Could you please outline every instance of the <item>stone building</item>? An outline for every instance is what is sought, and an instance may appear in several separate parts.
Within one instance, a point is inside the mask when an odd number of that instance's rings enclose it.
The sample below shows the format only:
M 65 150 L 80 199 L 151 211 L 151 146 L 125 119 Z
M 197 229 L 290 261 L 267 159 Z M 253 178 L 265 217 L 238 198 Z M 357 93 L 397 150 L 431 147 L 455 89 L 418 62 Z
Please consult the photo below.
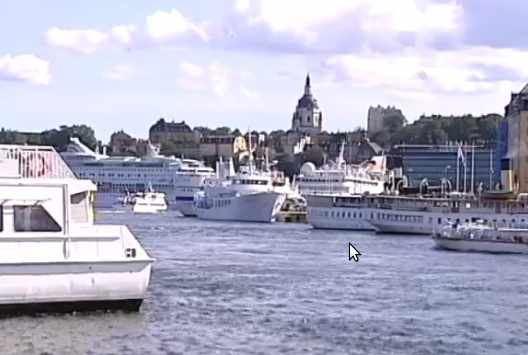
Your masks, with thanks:
M 199 155 L 202 159 L 209 160 L 213 160 L 219 157 L 226 159 L 232 158 L 241 151 L 247 151 L 246 139 L 242 136 L 228 135 L 209 135 L 207 136 L 203 136 L 200 140 L 199 151 Z
M 137 145 L 138 141 L 134 138 L 122 130 L 121 130 L 112 134 L 110 138 L 110 148 L 113 155 L 132 155 L 130 156 L 138 155 L 137 149 Z
M 179 122 L 167 122 L 164 118 L 160 118 L 155 124 L 150 127 L 149 132 L 149 140 L 153 143 L 161 143 L 164 141 L 172 141 L 176 143 L 199 143 L 199 138 L 196 134 L 185 121 Z
M 379 105 L 376 107 L 369 107 L 367 121 L 367 126 L 368 136 L 370 137 L 384 128 L 384 118 L 389 115 L 398 115 L 403 117 L 402 111 L 393 106 L 383 107 Z
M 511 189 L 515 192 L 524 193 L 528 193 L 528 101 L 528 84 L 518 93 L 512 93 L 510 102 L 505 108 L 505 115 L 508 123 L 508 152 L 506 156 L 512 169 L 512 184 Z M 507 190 L 509 186 L 504 186 Z
M 292 130 L 297 133 L 308 135 L 314 135 L 320 133 L 322 130 L 322 114 L 317 101 L 312 94 L 311 89 L 310 76 L 307 74 L 303 96 L 298 101 L 292 120 Z

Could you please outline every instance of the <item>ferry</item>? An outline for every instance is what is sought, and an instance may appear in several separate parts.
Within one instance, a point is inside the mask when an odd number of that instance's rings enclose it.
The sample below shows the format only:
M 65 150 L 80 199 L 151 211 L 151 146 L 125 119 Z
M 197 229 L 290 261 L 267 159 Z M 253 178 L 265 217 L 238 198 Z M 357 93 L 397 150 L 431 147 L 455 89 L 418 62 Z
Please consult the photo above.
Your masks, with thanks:
M 379 194 L 384 191 L 385 183 L 385 178 L 386 162 L 385 156 L 376 156 L 369 160 L 361 164 L 357 165 L 346 164 L 344 157 L 344 145 L 342 145 L 337 161 L 334 163 L 327 164 L 320 168 L 316 168 L 314 164 L 310 162 L 304 163 L 296 180 L 300 192 L 303 196 L 312 195 L 350 195 L 373 194 Z
M 218 177 L 206 180 L 203 191 L 197 192 L 195 196 L 195 210 L 198 218 L 208 220 L 255 222 L 274 222 L 277 217 L 288 194 L 277 191 L 270 174 L 259 172 L 251 168 L 242 170 L 233 175 L 231 167 L 227 176 L 220 161 L 217 169 Z
M 347 165 L 343 157 L 343 145 L 340 154 L 335 164 L 318 169 L 311 163 L 305 163 L 301 169 L 301 174 L 298 180 L 299 188 L 307 203 L 308 221 L 314 228 L 327 229 L 372 230 L 376 229 L 369 221 L 366 206 L 366 196 L 381 194 L 384 190 L 385 182 L 385 156 L 376 156 L 360 165 Z
M 85 311 L 115 309 L 138 311 L 147 291 L 153 260 L 126 226 L 94 224 L 93 198 L 97 187 L 92 181 L 77 178 L 53 148 L 38 146 L 0 145 L 0 284 L 0 314 Z
M 78 177 L 92 180 L 98 187 L 95 205 L 99 208 L 111 208 L 118 204 L 128 194 L 145 191 L 149 184 L 157 191 L 166 195 L 169 207 L 180 211 L 185 216 L 194 216 L 193 200 L 194 194 L 203 187 L 204 180 L 214 176 L 214 170 L 195 160 L 161 156 L 157 147 L 150 145 L 146 156 L 142 158 L 130 157 L 112 157 L 92 151 L 76 138 L 73 138 L 66 151 L 61 154 L 64 159 Z
M 433 240 L 438 247 L 450 250 L 458 251 L 479 252 L 528 254 L 528 231 L 527 224 L 505 228 L 500 228 L 495 224 L 479 220 L 461 224 L 451 223 L 433 234 Z

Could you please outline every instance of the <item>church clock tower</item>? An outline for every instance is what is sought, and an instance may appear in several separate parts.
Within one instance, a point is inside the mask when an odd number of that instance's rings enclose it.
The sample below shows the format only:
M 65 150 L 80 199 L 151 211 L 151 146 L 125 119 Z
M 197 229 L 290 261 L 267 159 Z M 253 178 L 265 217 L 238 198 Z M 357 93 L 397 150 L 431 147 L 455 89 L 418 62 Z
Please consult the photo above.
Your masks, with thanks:
M 314 135 L 320 133 L 322 130 L 322 115 L 317 101 L 313 96 L 311 90 L 310 76 L 308 74 L 306 78 L 304 90 L 304 94 L 298 101 L 292 120 L 292 130 L 298 133 L 302 133 L 308 135 Z

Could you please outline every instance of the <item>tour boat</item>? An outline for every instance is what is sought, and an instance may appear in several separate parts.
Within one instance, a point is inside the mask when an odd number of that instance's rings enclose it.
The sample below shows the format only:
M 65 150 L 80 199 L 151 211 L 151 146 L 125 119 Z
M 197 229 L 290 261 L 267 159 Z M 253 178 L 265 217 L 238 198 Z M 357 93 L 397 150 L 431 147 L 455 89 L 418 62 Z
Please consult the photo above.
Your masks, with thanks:
M 147 253 L 126 226 L 95 224 L 93 203 L 97 186 L 90 181 L 78 179 L 52 147 L 5 145 L 0 145 L 0 285 L 0 314 L 15 313 L 65 312 L 104 309 L 120 309 L 137 311 L 145 297 L 149 283 L 153 260 Z
M 270 174 L 262 173 L 254 170 L 250 168 L 249 171 L 243 170 L 236 174 L 232 175 L 232 168 L 230 175 L 224 174 L 220 163 L 217 169 L 218 177 L 213 179 L 206 179 L 203 190 L 195 194 L 195 211 L 199 219 L 214 220 L 256 222 L 274 222 L 286 198 L 286 194 L 281 192 L 277 192 L 273 184 L 273 180 Z
M 156 213 L 161 212 L 167 210 L 166 197 L 164 193 L 150 191 L 135 194 L 133 200 L 133 213 Z
M 433 234 L 433 239 L 438 247 L 451 250 L 498 253 L 528 253 L 528 229 L 526 225 L 509 228 L 500 228 L 495 225 L 481 221 L 458 224 L 449 224 Z

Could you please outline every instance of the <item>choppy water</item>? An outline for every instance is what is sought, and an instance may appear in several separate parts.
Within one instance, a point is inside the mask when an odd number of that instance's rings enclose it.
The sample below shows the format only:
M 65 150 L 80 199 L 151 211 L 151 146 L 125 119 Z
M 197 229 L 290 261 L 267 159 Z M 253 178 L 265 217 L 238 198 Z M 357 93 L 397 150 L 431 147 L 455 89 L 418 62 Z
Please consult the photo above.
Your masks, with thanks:
M 158 216 L 136 216 L 127 213 L 99 215 L 102 222 L 128 224 L 151 254 L 156 258 L 149 294 L 139 314 L 104 314 L 25 317 L 0 320 L 0 354 L 260 354 L 303 353 L 326 354 L 528 354 L 528 256 L 457 253 L 433 249 L 433 242 L 427 237 L 386 236 L 348 232 L 311 230 L 308 225 L 278 224 L 274 225 L 206 222 L 178 217 L 171 213 Z M 348 262 L 348 242 L 352 242 L 362 253 L 359 263 Z

